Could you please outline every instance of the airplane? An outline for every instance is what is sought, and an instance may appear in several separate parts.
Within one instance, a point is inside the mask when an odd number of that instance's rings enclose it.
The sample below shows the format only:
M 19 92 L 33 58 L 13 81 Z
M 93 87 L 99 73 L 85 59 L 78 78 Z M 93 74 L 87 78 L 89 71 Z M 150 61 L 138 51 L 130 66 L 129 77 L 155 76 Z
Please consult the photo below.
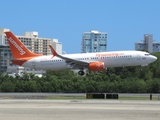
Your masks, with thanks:
M 13 57 L 12 62 L 14 64 L 35 69 L 50 70 L 56 70 L 75 69 L 79 69 L 78 74 L 82 76 L 85 74 L 84 70 L 87 69 L 91 71 L 107 71 L 107 68 L 111 67 L 115 67 L 136 66 L 146 66 L 151 63 L 157 60 L 157 57 L 156 57 L 152 55 L 147 52 L 141 51 L 122 51 L 104 52 L 88 53 L 68 54 L 59 54 L 53 49 L 51 45 L 49 45 L 50 49 L 51 49 L 52 55 L 47 55 L 37 54 L 33 52 L 31 52 L 14 34 L 10 31 L 6 31 L 8 32 L 5 32 L 12 54 Z

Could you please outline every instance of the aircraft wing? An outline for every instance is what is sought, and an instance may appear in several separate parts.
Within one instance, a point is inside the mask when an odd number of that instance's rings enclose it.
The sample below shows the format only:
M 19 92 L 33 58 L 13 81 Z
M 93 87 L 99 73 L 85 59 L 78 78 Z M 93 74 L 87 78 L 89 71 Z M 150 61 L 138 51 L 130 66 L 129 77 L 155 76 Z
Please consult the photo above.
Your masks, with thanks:
M 66 64 L 70 66 L 72 69 L 83 68 L 87 68 L 89 63 L 88 61 L 82 61 L 70 58 L 62 56 L 61 54 L 60 56 L 56 56 L 66 61 Z
M 87 61 L 83 61 L 79 60 L 66 57 L 62 55 L 60 55 L 53 49 L 51 45 L 49 45 L 50 48 L 53 55 L 54 56 L 56 56 L 66 61 L 66 64 L 69 65 L 70 68 L 75 69 L 84 68 L 88 68 L 89 62 Z

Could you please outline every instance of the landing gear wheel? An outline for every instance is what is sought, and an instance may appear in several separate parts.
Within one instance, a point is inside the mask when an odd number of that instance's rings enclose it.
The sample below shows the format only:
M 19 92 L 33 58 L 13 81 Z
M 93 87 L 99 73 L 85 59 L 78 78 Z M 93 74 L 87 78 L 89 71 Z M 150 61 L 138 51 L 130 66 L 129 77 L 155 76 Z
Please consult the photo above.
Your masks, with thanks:
M 79 71 L 78 74 L 82 76 L 85 74 L 84 71 Z

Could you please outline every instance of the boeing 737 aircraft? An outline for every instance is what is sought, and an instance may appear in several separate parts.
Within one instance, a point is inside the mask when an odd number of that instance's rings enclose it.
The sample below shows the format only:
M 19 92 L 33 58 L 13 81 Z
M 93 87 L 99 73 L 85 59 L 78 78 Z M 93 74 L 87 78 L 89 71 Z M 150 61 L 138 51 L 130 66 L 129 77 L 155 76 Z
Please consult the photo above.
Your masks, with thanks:
M 12 63 L 18 65 L 25 67 L 29 67 L 34 69 L 53 70 L 75 69 L 79 69 L 78 75 L 84 75 L 84 69 L 87 69 L 91 71 L 102 71 L 107 70 L 108 67 L 113 67 L 136 66 L 138 65 L 145 66 L 153 62 L 158 58 L 146 52 L 138 51 L 125 51 L 105 52 L 89 53 L 69 54 L 62 55 L 57 53 L 52 47 L 53 46 L 49 46 L 51 49 L 53 55 L 47 55 L 37 54 L 30 51 L 13 33 L 9 31 L 10 32 L 5 32 L 13 57 Z

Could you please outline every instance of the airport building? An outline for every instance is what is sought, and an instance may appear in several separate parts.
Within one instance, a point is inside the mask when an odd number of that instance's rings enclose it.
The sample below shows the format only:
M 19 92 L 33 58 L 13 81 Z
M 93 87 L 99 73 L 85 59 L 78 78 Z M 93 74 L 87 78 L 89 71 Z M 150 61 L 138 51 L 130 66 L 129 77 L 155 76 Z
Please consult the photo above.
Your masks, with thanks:
M 99 52 L 106 52 L 107 50 L 107 33 L 105 32 L 101 32 L 94 30 L 89 31 L 91 32 L 84 32 L 82 35 L 82 41 L 81 46 L 82 44 L 81 52 L 84 53 Z
M 50 55 L 51 53 L 51 49 L 50 51 L 49 45 L 53 45 L 51 46 L 58 52 L 56 53 L 62 54 L 62 43 L 58 42 L 58 39 L 46 38 L 39 38 L 38 36 L 38 32 L 24 32 L 24 35 L 22 36 L 15 36 L 29 49 L 33 52 L 45 55 Z M 3 29 L 5 28 L 1 29 L 0 30 L 0 55 L 1 53 L 0 59 L 1 63 L 0 70 L 2 73 L 6 72 L 10 73 L 14 72 L 18 70 L 20 70 L 30 73 L 34 71 L 28 68 L 25 68 L 17 66 L 18 65 L 13 65 L 11 61 L 12 57 L 12 54 L 9 47 L 6 37 L 4 33 L 6 31 L 11 31 L 8 29 Z M 46 71 L 38 70 L 34 70 L 35 73 L 42 73 Z
M 135 50 L 146 51 L 150 52 L 151 53 L 156 52 L 160 52 L 160 42 L 154 42 L 153 37 L 153 35 L 151 34 L 144 34 L 144 40 L 141 41 L 143 42 L 136 42 L 135 45 Z

